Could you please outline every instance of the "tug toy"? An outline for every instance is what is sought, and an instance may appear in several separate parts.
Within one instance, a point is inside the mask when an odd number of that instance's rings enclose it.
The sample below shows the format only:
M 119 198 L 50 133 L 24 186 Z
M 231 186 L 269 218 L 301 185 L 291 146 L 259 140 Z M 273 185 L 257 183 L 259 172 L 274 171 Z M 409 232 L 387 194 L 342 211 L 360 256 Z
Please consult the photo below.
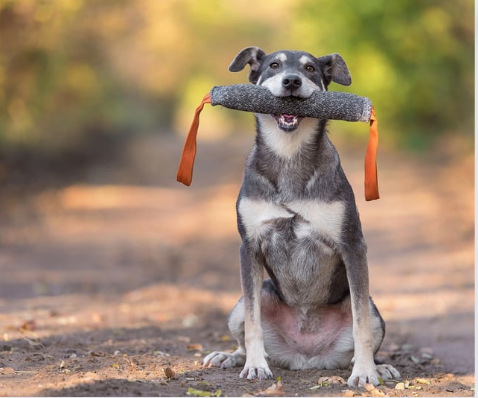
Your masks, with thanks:
M 365 197 L 367 201 L 379 199 L 377 176 L 376 155 L 378 143 L 377 119 L 371 102 L 368 98 L 342 92 L 314 91 L 310 97 L 305 99 L 294 97 L 276 97 L 265 87 L 249 84 L 239 84 L 227 86 L 215 86 L 203 99 L 196 112 L 183 148 L 176 180 L 188 186 L 192 183 L 193 166 L 196 153 L 196 139 L 199 122 L 199 115 L 206 103 L 210 103 L 214 106 L 220 105 L 230 109 L 266 114 L 282 114 L 313 118 L 350 121 L 370 122 L 370 135 L 365 160 Z

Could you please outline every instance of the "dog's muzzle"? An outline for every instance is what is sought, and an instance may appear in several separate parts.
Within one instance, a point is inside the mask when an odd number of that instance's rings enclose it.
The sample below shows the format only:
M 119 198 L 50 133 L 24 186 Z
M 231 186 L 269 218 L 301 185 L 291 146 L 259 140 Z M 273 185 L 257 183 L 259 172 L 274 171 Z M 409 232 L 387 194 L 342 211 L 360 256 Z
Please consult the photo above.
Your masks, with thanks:
M 284 131 L 287 132 L 292 132 L 296 130 L 298 128 L 299 124 L 303 118 L 298 116 L 284 114 L 280 114 L 278 115 L 272 115 L 276 121 L 279 128 Z

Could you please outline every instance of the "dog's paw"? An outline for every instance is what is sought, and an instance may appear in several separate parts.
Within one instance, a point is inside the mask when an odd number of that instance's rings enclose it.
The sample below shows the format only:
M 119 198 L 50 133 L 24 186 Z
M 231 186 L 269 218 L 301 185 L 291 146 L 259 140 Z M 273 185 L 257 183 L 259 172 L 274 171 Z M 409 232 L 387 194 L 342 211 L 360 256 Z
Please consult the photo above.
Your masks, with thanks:
M 215 351 L 206 356 L 203 361 L 203 365 L 206 367 L 214 367 L 227 368 L 237 366 L 236 357 L 232 354 L 223 352 L 219 352 Z
M 268 366 L 264 367 L 248 367 L 246 366 L 242 371 L 240 374 L 241 379 L 242 378 L 246 378 L 250 380 L 254 379 L 263 380 L 269 379 L 273 379 L 273 375 Z
M 376 386 L 380 384 L 379 379 L 379 374 L 377 371 L 375 365 L 368 368 L 359 368 L 355 365 L 353 369 L 352 374 L 349 378 L 347 383 L 349 387 L 353 388 L 357 388 L 362 386 L 362 385 L 370 383 Z
M 383 365 L 377 365 L 377 371 L 379 375 L 382 380 L 400 379 L 401 377 L 400 373 L 393 366 L 385 364 L 381 364 Z

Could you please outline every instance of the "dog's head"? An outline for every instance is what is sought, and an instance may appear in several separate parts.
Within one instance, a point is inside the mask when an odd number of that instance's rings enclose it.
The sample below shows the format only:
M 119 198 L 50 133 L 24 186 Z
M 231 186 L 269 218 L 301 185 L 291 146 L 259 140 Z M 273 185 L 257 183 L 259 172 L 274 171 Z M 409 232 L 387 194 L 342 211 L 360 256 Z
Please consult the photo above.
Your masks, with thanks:
M 229 66 L 230 72 L 240 72 L 248 63 L 250 66 L 249 81 L 254 84 L 260 85 L 268 88 L 272 94 L 278 97 L 289 97 L 308 98 L 314 90 L 326 91 L 328 86 L 332 81 L 347 86 L 351 84 L 351 77 L 345 61 L 339 54 L 333 54 L 320 57 L 315 57 L 308 53 L 300 51 L 278 51 L 268 55 L 258 47 L 249 47 L 242 50 L 235 58 Z M 275 119 L 279 128 L 286 132 L 292 132 L 297 129 L 302 118 L 297 116 L 281 114 L 282 115 L 272 115 Z

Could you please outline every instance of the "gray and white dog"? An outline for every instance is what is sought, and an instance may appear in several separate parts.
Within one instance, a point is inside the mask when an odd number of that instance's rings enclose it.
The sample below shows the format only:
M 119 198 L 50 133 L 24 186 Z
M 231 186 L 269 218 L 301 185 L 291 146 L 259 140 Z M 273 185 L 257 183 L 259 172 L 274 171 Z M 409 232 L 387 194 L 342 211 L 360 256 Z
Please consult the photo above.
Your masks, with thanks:
M 241 280 L 243 295 L 229 317 L 229 329 L 240 347 L 233 353 L 213 352 L 204 359 L 204 365 L 222 367 L 245 366 L 239 377 L 264 379 L 273 378 L 268 363 L 290 369 L 329 369 L 346 368 L 353 361 L 353 370 L 348 382 L 349 386 L 356 387 L 363 383 L 379 384 L 379 379 L 400 378 L 398 371 L 389 365 L 374 365 L 374 353 L 381 347 L 386 325 L 369 295 L 367 251 L 353 192 L 341 166 L 339 157 L 326 132 L 327 121 L 290 115 L 272 115 L 256 114 L 257 133 L 255 143 L 247 162 L 244 179 L 237 202 L 238 227 L 242 240 L 240 252 L 241 266 Z M 325 91 L 332 81 L 344 85 L 351 85 L 351 77 L 345 62 L 338 53 L 317 58 L 302 51 L 279 51 L 268 55 L 257 47 L 247 47 L 238 54 L 229 67 L 230 72 L 238 72 L 250 65 L 249 79 L 251 83 L 267 87 L 276 97 L 308 98 L 315 89 Z M 270 278 L 263 281 L 264 268 Z

